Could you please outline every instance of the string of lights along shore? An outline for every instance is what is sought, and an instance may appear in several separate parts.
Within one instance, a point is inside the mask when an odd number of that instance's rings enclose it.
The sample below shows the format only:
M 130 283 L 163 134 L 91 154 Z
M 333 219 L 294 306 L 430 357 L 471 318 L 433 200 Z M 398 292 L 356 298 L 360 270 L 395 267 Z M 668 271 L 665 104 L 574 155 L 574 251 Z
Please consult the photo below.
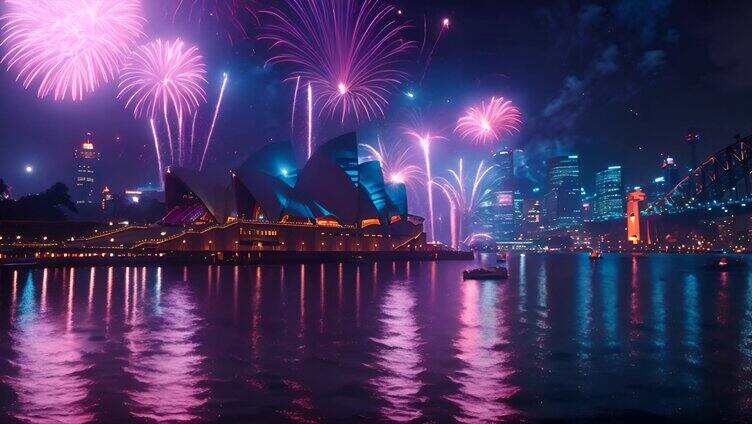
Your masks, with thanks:
M 95 131 L 83 124 L 67 142 L 75 154 L 74 196 L 84 213 L 87 205 L 107 203 L 94 197 L 131 193 L 163 193 L 166 174 L 176 168 L 193 169 L 206 178 L 240 164 L 240 159 L 275 142 L 290 141 L 296 160 L 278 167 L 293 186 L 304 165 L 326 141 L 355 130 L 358 162 L 377 161 L 386 184 L 404 185 L 413 212 L 425 219 L 426 240 L 453 248 L 503 246 L 564 235 L 579 241 L 594 223 L 626 220 L 629 192 L 642 191 L 647 195 L 638 208 L 641 214 L 660 214 L 707 208 L 731 202 L 746 203 L 734 180 L 718 194 L 691 195 L 704 191 L 701 131 L 693 127 L 683 136 L 690 151 L 661 152 L 649 174 L 637 177 L 627 161 L 615 155 L 606 161 L 590 161 L 581 147 L 561 140 L 577 136 L 545 130 L 565 131 L 587 101 L 583 85 L 614 72 L 618 47 L 609 45 L 582 77 L 567 78 L 560 96 L 552 98 L 542 109 L 529 100 L 524 86 L 502 70 L 489 77 L 463 74 L 444 86 L 440 83 L 455 64 L 459 32 L 468 30 L 457 10 L 381 0 L 171 0 L 156 2 L 141 0 L 5 0 L 2 12 L 2 64 L 17 86 L 37 99 L 39 107 L 94 109 L 116 106 L 113 118 L 130 135 L 125 139 L 105 128 Z M 109 166 L 113 154 L 138 157 L 141 172 L 128 178 L 112 176 L 121 171 Z M 32 160 L 23 161 L 25 179 L 37 178 L 41 170 Z M 250 131 L 241 135 L 235 128 L 247 121 Z M 505 70 L 511 58 L 502 58 L 494 65 Z M 642 232 L 659 236 L 646 220 Z M 621 242 L 636 241 L 620 232 Z

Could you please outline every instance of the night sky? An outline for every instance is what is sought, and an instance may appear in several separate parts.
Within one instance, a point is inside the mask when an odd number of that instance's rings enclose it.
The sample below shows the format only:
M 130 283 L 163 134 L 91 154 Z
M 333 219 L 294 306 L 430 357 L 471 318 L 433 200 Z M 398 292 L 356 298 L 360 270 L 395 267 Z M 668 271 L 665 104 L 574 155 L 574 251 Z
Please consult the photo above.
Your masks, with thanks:
M 466 106 L 494 95 L 508 97 L 519 106 L 525 119 L 519 134 L 505 139 L 504 144 L 524 149 L 527 168 L 520 171 L 536 184 L 542 184 L 543 160 L 556 154 L 580 154 L 583 167 L 583 186 L 592 191 L 594 171 L 612 164 L 623 164 L 626 184 L 642 184 L 657 174 L 661 155 L 670 154 L 686 165 L 689 150 L 682 139 L 688 128 L 695 127 L 702 132 L 701 157 L 730 144 L 734 135 L 751 133 L 752 87 L 752 2 L 724 1 L 671 2 L 667 0 L 602 2 L 549 2 L 433 0 L 395 3 L 414 27 L 409 34 L 421 43 L 426 22 L 428 43 L 434 40 L 442 18 L 449 15 L 452 27 L 442 36 L 422 84 L 420 65 L 405 63 L 411 80 L 392 96 L 386 117 L 360 125 L 362 142 L 372 141 L 377 133 L 387 139 L 412 121 L 423 121 L 450 138 L 437 146 L 434 167 L 439 175 L 460 156 L 475 160 L 491 153 L 491 146 L 470 146 L 451 133 L 457 118 Z M 115 97 L 115 84 L 107 85 L 78 103 L 37 99 L 33 90 L 24 90 L 4 67 L 0 75 L 0 174 L 18 195 L 45 188 L 55 181 L 72 182 L 73 150 L 89 130 L 102 154 L 102 181 L 118 190 L 157 181 L 153 150 L 146 120 L 135 120 Z M 244 156 L 266 143 L 290 137 L 290 110 L 294 83 L 286 80 L 282 67 L 266 65 L 269 45 L 255 40 L 254 26 L 249 26 L 250 39 L 229 43 L 225 33 L 209 22 L 200 27 L 173 20 L 159 2 L 148 0 L 146 10 L 148 38 L 180 36 L 199 45 L 208 63 L 209 105 L 204 106 L 199 124 L 207 127 L 211 108 L 218 94 L 222 72 L 230 72 L 230 81 L 207 162 L 211 171 L 220 174 L 241 161 Z M 319 140 L 354 127 L 333 122 L 318 124 L 315 137 Z M 28 163 L 36 169 L 30 176 L 23 171 Z M 406 90 L 414 90 L 414 100 L 404 95 Z

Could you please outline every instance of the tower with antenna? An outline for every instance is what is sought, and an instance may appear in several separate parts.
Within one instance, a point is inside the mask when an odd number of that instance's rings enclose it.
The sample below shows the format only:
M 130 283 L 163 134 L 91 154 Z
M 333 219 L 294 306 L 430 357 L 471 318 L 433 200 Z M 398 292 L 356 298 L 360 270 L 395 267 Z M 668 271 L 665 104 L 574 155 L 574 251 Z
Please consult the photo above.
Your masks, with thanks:
M 694 128 L 690 128 L 686 135 L 686 141 L 690 147 L 690 164 L 689 169 L 691 170 L 695 168 L 698 164 L 697 157 L 697 146 L 700 141 L 700 134 L 698 130 Z

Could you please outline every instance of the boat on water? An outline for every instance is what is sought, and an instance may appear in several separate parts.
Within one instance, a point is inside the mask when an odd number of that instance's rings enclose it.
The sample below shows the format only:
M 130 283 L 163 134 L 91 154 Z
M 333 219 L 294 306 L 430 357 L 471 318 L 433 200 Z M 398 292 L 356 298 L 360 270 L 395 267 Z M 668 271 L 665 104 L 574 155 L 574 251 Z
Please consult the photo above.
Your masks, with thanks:
M 726 257 L 721 257 L 708 265 L 707 264 L 706 268 L 714 270 L 724 271 L 746 269 L 747 265 L 745 261 L 738 259 L 730 259 Z
M 479 268 L 468 270 L 463 271 L 463 279 L 466 280 L 471 279 L 476 280 L 499 279 L 508 279 L 508 271 L 506 267 L 500 266 L 485 268 Z
M 591 249 L 589 256 L 590 259 L 593 260 L 600 259 L 602 256 L 602 254 L 600 250 L 596 249 Z

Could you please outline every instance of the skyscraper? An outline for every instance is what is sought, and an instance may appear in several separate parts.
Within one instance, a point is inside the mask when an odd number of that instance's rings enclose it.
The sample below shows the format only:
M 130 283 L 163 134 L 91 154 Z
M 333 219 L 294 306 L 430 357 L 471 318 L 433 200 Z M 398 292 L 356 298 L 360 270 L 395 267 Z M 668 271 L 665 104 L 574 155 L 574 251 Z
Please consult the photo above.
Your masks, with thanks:
M 615 219 L 622 219 L 624 215 L 624 197 L 622 185 L 622 173 L 621 166 L 609 166 L 608 168 L 596 173 L 596 191 L 594 220 L 599 221 L 603 221 Z
M 580 174 L 579 165 L 579 159 L 577 155 L 560 156 L 549 159 L 547 163 L 547 191 L 544 197 L 544 221 L 547 226 L 553 228 L 569 228 L 578 226 L 582 223 Z
M 100 158 L 99 153 L 95 151 L 94 145 L 91 139 L 91 134 L 87 132 L 87 137 L 78 149 L 75 150 L 75 176 L 74 199 L 77 204 L 82 205 L 99 203 L 101 199 L 99 195 L 100 194 L 96 188 L 96 166 Z
M 514 155 L 512 150 L 503 150 L 494 154 L 492 158 L 495 169 L 495 184 L 493 190 L 493 218 L 492 235 L 496 241 L 509 241 L 515 239 L 515 231 L 514 174 Z

